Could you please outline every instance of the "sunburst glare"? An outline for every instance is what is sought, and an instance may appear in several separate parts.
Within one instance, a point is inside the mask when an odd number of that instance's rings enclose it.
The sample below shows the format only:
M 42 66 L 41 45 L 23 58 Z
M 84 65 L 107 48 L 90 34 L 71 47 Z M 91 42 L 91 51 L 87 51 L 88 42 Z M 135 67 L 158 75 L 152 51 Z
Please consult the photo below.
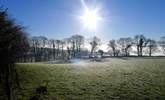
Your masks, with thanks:
M 80 16 L 80 18 L 85 28 L 92 29 L 93 30 L 97 28 L 98 22 L 102 19 L 99 15 L 98 12 L 99 14 L 99 9 L 97 8 L 93 9 L 89 9 L 82 0 L 82 3 L 84 7 L 85 10 L 82 16 Z

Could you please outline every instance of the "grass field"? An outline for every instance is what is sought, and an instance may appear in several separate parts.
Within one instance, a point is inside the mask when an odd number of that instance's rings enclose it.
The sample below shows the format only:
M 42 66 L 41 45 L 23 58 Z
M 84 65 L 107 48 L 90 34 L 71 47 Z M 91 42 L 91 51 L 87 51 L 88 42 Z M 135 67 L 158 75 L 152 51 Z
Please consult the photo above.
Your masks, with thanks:
M 19 78 L 21 89 L 17 89 L 17 95 L 19 93 L 18 100 L 27 100 L 35 94 L 35 89 L 40 85 L 42 80 L 49 80 L 48 91 L 49 92 L 47 95 L 43 96 L 44 100 L 48 100 L 54 98 L 53 100 L 165 100 L 165 59 L 159 58 L 108 58 L 107 61 L 102 63 L 96 62 L 73 64 L 33 64 L 29 63 L 23 64 L 17 64 L 17 71 L 19 74 Z

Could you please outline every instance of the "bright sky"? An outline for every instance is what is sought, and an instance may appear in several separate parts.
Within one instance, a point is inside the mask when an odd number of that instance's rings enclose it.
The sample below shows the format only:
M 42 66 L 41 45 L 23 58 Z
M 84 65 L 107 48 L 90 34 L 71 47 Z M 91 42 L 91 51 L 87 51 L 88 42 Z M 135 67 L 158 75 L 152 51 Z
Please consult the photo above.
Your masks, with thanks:
M 27 31 L 33 36 L 37 36 L 41 35 L 45 36 L 49 38 L 61 39 L 69 36 L 73 34 L 80 34 L 84 35 L 88 37 L 96 35 L 105 39 L 103 40 L 108 40 L 113 38 L 115 39 L 121 37 L 133 36 L 137 34 L 143 34 L 148 37 L 153 38 L 159 39 L 159 37 L 165 35 L 165 0 L 84 0 L 85 5 L 89 8 L 93 10 L 98 8 L 97 15 L 103 19 L 103 20 L 97 22 L 97 26 L 96 29 L 92 30 L 85 28 L 79 17 L 84 15 L 84 7 L 81 0 L 0 0 L 0 5 L 9 8 L 8 10 L 11 16 L 13 17 L 20 23 L 27 27 Z

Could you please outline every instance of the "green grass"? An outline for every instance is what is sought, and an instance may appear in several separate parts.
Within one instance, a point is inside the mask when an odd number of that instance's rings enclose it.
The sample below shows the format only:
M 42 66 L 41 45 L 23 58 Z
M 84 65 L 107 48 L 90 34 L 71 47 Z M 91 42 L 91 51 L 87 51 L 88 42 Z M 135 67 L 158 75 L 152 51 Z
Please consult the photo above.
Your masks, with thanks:
M 138 59 L 132 58 L 123 58 L 125 59 L 110 58 L 108 62 L 98 63 L 94 62 L 85 64 L 82 64 L 85 66 L 81 66 L 73 64 L 32 64 L 28 63 L 24 64 L 17 64 L 17 72 L 19 73 L 19 77 L 21 89 L 17 89 L 17 95 L 19 93 L 18 100 L 27 100 L 35 94 L 35 88 L 39 86 L 42 80 L 49 80 L 48 90 L 49 94 L 44 96 L 45 100 L 52 100 L 52 98 L 56 98 L 58 100 L 165 100 L 165 59 L 153 58 L 155 59 L 136 58 Z

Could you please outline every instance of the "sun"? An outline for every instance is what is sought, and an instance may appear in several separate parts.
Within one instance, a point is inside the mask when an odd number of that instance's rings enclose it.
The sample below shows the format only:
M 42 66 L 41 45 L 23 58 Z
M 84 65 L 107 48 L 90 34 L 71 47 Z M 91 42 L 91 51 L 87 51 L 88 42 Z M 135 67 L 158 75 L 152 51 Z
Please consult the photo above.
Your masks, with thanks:
M 90 10 L 86 10 L 83 16 L 81 16 L 81 19 L 85 27 L 91 29 L 95 29 L 97 25 L 99 20 L 100 20 L 99 16 L 98 16 L 96 11 L 94 10 L 95 11 Z

